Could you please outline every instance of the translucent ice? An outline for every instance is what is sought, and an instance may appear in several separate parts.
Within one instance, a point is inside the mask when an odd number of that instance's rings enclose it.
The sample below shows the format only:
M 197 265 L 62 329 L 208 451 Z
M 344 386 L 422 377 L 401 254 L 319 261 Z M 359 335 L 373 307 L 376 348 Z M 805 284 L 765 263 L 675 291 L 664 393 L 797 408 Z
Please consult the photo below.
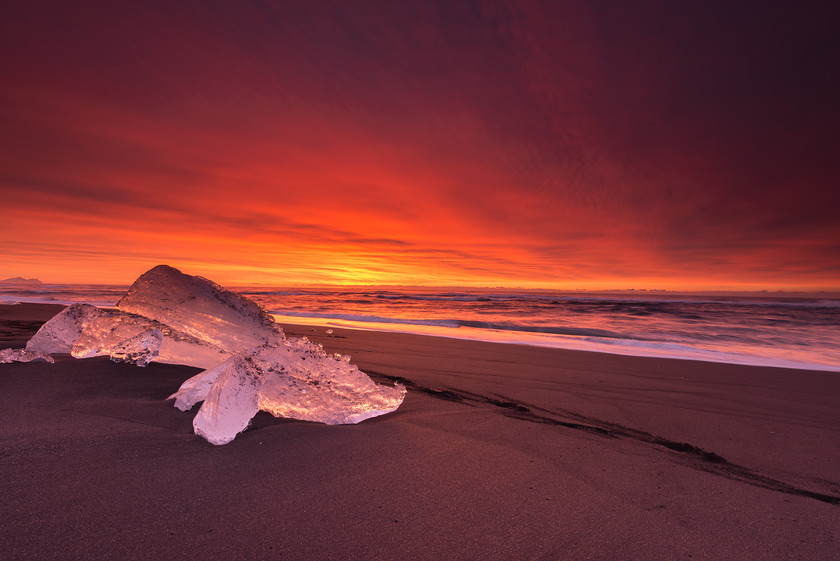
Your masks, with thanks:
M 43 325 L 35 335 L 27 343 L 25 348 L 29 351 L 38 351 L 50 353 L 70 353 L 75 344 L 90 323 L 100 316 L 100 310 L 87 304 L 75 304 L 65 309 Z
M 265 376 L 264 365 L 256 364 L 253 357 L 242 355 L 232 357 L 216 368 L 216 378 L 210 387 L 203 404 L 193 421 L 195 433 L 215 445 L 226 444 L 249 425 L 252 418 L 259 410 L 259 388 Z
M 33 351 L 31 352 L 24 349 L 2 349 L 0 352 L 0 363 L 25 362 L 44 362 L 53 363 L 55 362 L 52 356 L 44 352 L 38 351 Z
M 122 342 L 112 349 L 110 355 L 112 360 L 116 362 L 128 362 L 140 367 L 145 367 L 158 355 L 163 339 L 162 331 L 158 328 L 154 328 L 134 336 Z
M 282 331 L 258 304 L 222 288 L 209 280 L 184 274 L 172 267 L 160 265 L 141 275 L 117 305 L 118 309 L 101 309 L 85 304 L 74 304 L 46 323 L 27 344 L 27 349 L 53 353 L 70 353 L 77 358 L 106 355 L 117 349 L 115 359 L 126 360 L 124 350 L 118 347 L 133 338 L 154 329 L 160 330 L 163 338 L 155 361 L 208 368 L 220 363 L 237 352 L 259 345 L 284 340 Z
M 400 385 L 392 387 L 377 384 L 341 355 L 327 355 L 322 348 L 304 339 L 287 339 L 280 345 L 265 345 L 237 355 L 215 368 L 205 371 L 186 381 L 174 396 L 178 409 L 187 410 L 199 401 L 204 401 L 194 421 L 195 432 L 214 444 L 225 444 L 246 428 L 258 410 L 266 411 L 276 416 L 332 424 L 354 424 L 366 419 L 393 411 L 399 407 L 405 397 L 405 388 Z
M 173 329 L 168 326 L 149 318 L 119 310 L 105 310 L 86 304 L 73 304 L 44 324 L 25 346 L 28 351 L 39 351 L 49 353 L 69 353 L 76 358 L 110 355 L 117 360 L 125 360 L 125 345 L 132 339 L 155 330 L 160 331 L 162 340 L 157 350 L 157 361 L 207 368 L 228 358 L 232 354 L 211 343 Z
M 284 338 L 282 330 L 275 322 L 273 318 L 256 303 L 242 296 L 227 290 L 207 279 L 185 274 L 174 268 L 166 265 L 159 265 L 140 276 L 116 305 L 120 310 L 144 316 L 164 324 L 173 329 L 207 342 L 232 354 L 260 345 L 279 341 Z
M 405 387 L 379 386 L 349 362 L 349 356 L 327 355 L 320 346 L 303 339 L 286 338 L 271 316 L 256 303 L 229 291 L 204 278 L 187 275 L 169 266 L 161 265 L 140 276 L 114 309 L 101 309 L 85 304 L 74 304 L 47 322 L 26 345 L 26 353 L 69 353 L 77 359 L 108 354 L 112 360 L 143 366 L 155 361 L 201 367 L 207 369 L 186 381 L 173 396 L 179 409 L 186 411 L 199 402 L 204 401 L 193 423 L 196 432 L 215 445 L 227 443 L 246 427 L 257 411 L 264 410 L 276 416 L 333 424 L 350 424 L 395 410 L 405 397 Z
M 213 385 L 221 374 L 229 367 L 231 360 L 230 358 L 214 367 L 203 371 L 185 381 L 180 387 L 177 392 L 169 396 L 167 399 L 175 399 L 175 407 L 183 411 L 187 411 L 192 408 L 195 404 L 205 400 Z

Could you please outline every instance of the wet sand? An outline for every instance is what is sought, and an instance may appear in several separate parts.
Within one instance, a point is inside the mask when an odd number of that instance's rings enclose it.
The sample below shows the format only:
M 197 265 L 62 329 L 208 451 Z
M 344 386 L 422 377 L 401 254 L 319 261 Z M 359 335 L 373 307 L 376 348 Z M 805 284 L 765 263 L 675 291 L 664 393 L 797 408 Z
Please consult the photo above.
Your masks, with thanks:
M 0 364 L 0 478 L 5 484 L 0 508 L 0 549 L 10 559 L 840 559 L 840 374 L 622 356 L 363 331 L 285 326 L 289 335 L 307 335 L 332 352 L 351 353 L 354 363 L 382 383 L 404 382 L 410 390 L 399 411 L 351 426 L 334 427 L 257 415 L 251 428 L 224 447 L 214 447 L 192 433 L 192 414 L 180 412 L 164 399 L 197 369 L 155 363 L 144 369 L 99 358 L 80 360 L 57 356 L 57 363 Z M 0 305 L 0 347 L 19 346 L 59 307 Z

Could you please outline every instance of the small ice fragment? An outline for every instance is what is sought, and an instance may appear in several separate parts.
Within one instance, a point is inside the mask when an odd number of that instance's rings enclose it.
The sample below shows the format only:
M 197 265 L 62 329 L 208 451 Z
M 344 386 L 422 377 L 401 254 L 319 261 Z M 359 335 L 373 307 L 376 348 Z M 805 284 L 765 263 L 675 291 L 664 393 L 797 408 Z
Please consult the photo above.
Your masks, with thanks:
M 0 363 L 25 362 L 42 362 L 53 363 L 55 362 L 52 356 L 47 353 L 39 351 L 28 351 L 22 348 L 14 349 L 9 348 L 0 350 Z
M 146 332 L 141 333 L 122 342 L 112 349 L 110 355 L 111 360 L 115 362 L 128 362 L 140 367 L 145 367 L 158 355 L 163 339 L 163 335 L 160 329 L 154 328 Z

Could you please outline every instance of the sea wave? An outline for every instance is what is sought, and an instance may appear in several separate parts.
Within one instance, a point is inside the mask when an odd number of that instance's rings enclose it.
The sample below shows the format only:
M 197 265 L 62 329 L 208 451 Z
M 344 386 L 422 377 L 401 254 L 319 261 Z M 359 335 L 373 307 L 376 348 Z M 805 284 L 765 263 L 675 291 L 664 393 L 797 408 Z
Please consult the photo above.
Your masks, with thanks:
M 282 323 L 295 323 L 296 319 L 308 324 L 329 327 L 395 332 L 426 335 L 456 339 L 594 352 L 631 356 L 675 359 L 813 370 L 840 371 L 840 357 L 826 354 L 798 353 L 781 350 L 768 354 L 765 349 L 743 346 L 735 350 L 724 347 L 701 347 L 690 341 L 677 342 L 631 339 L 492 329 L 460 325 L 456 327 L 444 322 L 376 322 L 368 315 L 361 321 L 348 313 L 345 318 L 329 317 L 326 313 L 317 318 L 310 314 L 295 316 L 282 315 L 274 316 Z
M 829 298 L 791 299 L 752 296 L 711 298 L 707 296 L 611 295 L 483 290 L 470 291 L 417 289 L 310 289 L 282 287 L 240 288 L 236 291 L 254 299 L 286 322 L 340 326 L 381 331 L 399 331 L 468 339 L 627 354 L 756 364 L 793 365 L 802 369 L 821 364 L 820 369 L 840 370 L 840 300 Z M 113 307 L 128 287 L 87 285 L 44 285 L 36 287 L 0 288 L 0 303 L 29 302 L 70 304 L 81 302 Z
M 623 339 L 635 338 L 629 334 L 624 334 L 603 329 L 581 328 L 566 326 L 534 325 L 517 324 L 508 322 L 488 322 L 472 320 L 446 319 L 427 319 L 397 318 L 381 316 L 324 312 L 272 309 L 269 313 L 281 316 L 332 319 L 368 323 L 428 326 L 455 328 L 464 327 L 469 328 L 501 331 L 563 335 L 581 337 L 593 337 Z
M 551 306 L 616 306 L 620 309 L 627 307 L 650 307 L 654 312 L 684 305 L 696 306 L 702 305 L 744 307 L 840 308 L 840 299 L 822 298 L 782 298 L 766 296 L 722 297 L 651 295 L 623 295 L 534 293 L 512 292 L 508 293 L 486 292 L 469 293 L 465 292 L 409 292 L 373 290 L 348 291 L 314 290 L 294 291 L 266 290 L 241 290 L 244 295 L 272 296 L 332 297 L 339 301 L 346 301 L 350 296 L 366 301 L 370 299 L 397 302 L 401 301 L 434 302 L 480 302 L 489 304 L 530 303 Z
M 602 329 L 584 328 L 578 328 L 566 326 L 532 325 L 528 325 L 509 323 L 498 323 L 467 320 L 451 320 L 456 322 L 459 326 L 475 328 L 530 333 L 538 333 L 560 335 L 617 339 L 634 339 L 638 338 L 625 333 L 620 333 Z
M 409 325 L 447 327 L 458 328 L 459 324 L 457 320 L 437 320 L 405 319 L 368 315 L 351 314 L 328 312 L 319 312 L 288 310 L 277 310 L 273 309 L 268 312 L 274 315 L 307 318 L 312 318 L 338 320 L 343 320 L 366 323 Z

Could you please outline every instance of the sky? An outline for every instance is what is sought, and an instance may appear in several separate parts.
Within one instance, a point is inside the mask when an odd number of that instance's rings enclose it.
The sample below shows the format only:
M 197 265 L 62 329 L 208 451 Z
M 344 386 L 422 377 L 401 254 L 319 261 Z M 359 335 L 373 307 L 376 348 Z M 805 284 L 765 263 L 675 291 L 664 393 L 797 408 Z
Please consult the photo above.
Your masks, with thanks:
M 79 2 L 29 0 L 5 3 L 0 36 L 0 277 L 35 277 L 47 282 L 128 283 L 159 262 L 230 285 L 336 283 L 582 288 L 840 290 L 840 52 L 831 2 L 360 1 L 294 2 L 251 1 Z

